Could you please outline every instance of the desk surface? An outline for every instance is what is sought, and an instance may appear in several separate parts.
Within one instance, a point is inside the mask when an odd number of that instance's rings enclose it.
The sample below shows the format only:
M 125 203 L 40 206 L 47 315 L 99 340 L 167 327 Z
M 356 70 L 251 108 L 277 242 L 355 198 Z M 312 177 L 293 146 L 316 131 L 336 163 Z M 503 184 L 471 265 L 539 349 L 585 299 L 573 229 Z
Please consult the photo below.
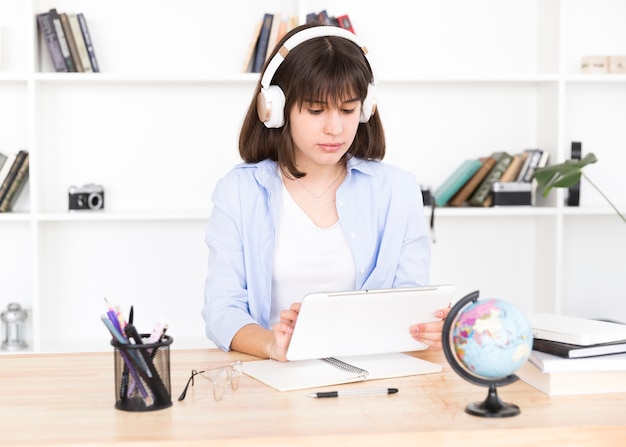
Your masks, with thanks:
M 466 403 L 484 400 L 488 389 L 469 384 L 457 376 L 446 363 L 442 353 L 426 351 L 415 355 L 445 365 L 441 374 L 373 381 L 327 388 L 398 387 L 400 393 L 389 396 L 373 395 L 332 399 L 314 399 L 305 396 L 309 391 L 278 392 L 245 375 L 237 392 L 228 389 L 222 401 L 216 403 L 206 383 L 196 382 L 183 402 L 176 401 L 192 369 L 220 366 L 238 357 L 245 361 L 255 359 L 248 356 L 216 350 L 181 350 L 171 349 L 172 407 L 157 411 L 138 413 L 115 410 L 113 353 L 39 354 L 4 355 L 0 357 L 0 445 L 136 445 L 162 446 L 169 445 L 205 445 L 212 440 L 227 446 L 313 446 L 324 445 L 370 446 L 460 445 L 501 446 L 505 445 L 622 446 L 626 436 L 626 394 L 550 397 L 519 381 L 498 390 L 501 400 L 519 405 L 522 411 L 518 416 L 502 419 L 485 419 L 465 414 Z

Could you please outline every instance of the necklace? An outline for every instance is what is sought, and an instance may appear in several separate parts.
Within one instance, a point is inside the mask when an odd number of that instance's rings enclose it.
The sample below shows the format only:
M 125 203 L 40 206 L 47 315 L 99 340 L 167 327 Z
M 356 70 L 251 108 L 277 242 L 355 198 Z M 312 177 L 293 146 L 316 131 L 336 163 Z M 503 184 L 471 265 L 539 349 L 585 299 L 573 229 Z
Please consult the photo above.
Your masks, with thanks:
M 335 184 L 341 177 L 344 173 L 343 169 L 341 169 L 338 176 L 333 180 L 333 181 L 322 193 L 318 195 L 316 194 L 312 191 L 305 185 L 301 182 L 299 178 L 295 178 L 296 181 L 309 193 L 314 197 L 317 203 L 319 203 L 321 199 Z

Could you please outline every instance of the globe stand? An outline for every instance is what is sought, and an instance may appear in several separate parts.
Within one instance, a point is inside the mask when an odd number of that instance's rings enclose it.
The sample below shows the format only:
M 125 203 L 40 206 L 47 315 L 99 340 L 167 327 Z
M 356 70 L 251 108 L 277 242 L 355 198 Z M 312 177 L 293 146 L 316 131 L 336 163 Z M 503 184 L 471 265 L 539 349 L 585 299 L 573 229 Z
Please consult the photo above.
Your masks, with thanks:
M 503 402 L 498 396 L 495 382 L 489 385 L 488 394 L 485 400 L 481 402 L 475 402 L 468 404 L 465 410 L 467 414 L 483 417 L 489 417 L 496 418 L 516 416 L 516 415 L 520 414 L 520 409 L 517 405 Z

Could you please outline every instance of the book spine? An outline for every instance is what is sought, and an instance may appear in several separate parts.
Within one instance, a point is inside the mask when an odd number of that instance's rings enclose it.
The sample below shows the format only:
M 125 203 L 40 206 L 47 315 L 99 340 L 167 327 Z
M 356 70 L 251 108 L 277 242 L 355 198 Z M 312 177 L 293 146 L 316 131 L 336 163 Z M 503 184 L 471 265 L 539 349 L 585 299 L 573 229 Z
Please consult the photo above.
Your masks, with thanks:
M 265 13 L 261 30 L 257 44 L 255 54 L 253 66 L 253 72 L 259 73 L 261 72 L 266 59 L 273 18 L 273 14 L 269 13 Z
M 512 156 L 504 152 L 493 155 L 496 160 L 496 164 L 487 175 L 469 199 L 469 204 L 473 206 L 483 206 L 489 195 L 494 182 L 498 181 L 512 160 Z
M 92 41 L 84 14 L 78 12 L 77 17 L 81 31 L 86 47 L 88 53 L 92 68 L 93 72 L 98 72 L 100 71 L 95 52 Z
M 28 178 L 29 168 L 29 157 L 27 153 L 17 172 L 17 173 L 4 198 L 0 203 L 0 212 L 6 212 L 11 210 L 16 200 L 23 188 Z
M 68 17 L 66 13 L 60 13 L 59 16 L 64 34 L 66 38 L 70 54 L 76 70 L 76 72 L 84 72 L 83 66 L 79 56 L 76 43 L 69 22 Z
M 339 27 L 343 28 L 352 32 L 353 33 L 355 33 L 352 23 L 348 15 L 346 14 L 337 17 L 337 22 Z
M 76 46 L 79 58 L 84 72 L 93 72 L 89 56 L 85 42 L 82 33 L 78 19 L 76 14 L 68 14 L 68 19 L 70 27 Z
M 38 24 L 39 24 L 40 31 L 48 49 L 54 68 L 56 72 L 67 72 L 68 70 L 62 54 L 60 44 L 49 15 L 49 13 L 42 13 L 37 15 Z
M 76 68 L 72 59 L 68 44 L 63 29 L 60 17 L 58 13 L 55 8 L 54 8 L 49 11 L 50 17 L 60 45 L 62 55 L 66 65 L 69 72 L 76 72 Z
M 9 171 L 7 176 L 4 181 L 0 187 L 0 204 L 3 202 L 9 190 L 11 185 L 15 179 L 22 163 L 27 156 L 28 152 L 24 150 L 20 150 L 17 155 Z

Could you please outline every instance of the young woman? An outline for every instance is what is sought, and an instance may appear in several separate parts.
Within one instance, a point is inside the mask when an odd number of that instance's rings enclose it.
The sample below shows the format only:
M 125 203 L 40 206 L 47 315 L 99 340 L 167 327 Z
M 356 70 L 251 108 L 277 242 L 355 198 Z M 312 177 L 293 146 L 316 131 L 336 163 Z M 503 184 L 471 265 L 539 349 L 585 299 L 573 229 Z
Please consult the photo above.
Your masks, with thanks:
M 213 207 L 206 234 L 209 256 L 203 314 L 207 335 L 218 347 L 284 361 L 302 297 L 310 292 L 419 286 L 429 284 L 430 242 L 418 183 L 412 174 L 381 162 L 385 154 L 385 141 L 380 116 L 376 109 L 374 79 L 365 48 L 355 35 L 338 27 L 304 25 L 291 31 L 278 43 L 266 65 L 241 129 L 238 149 L 244 162 L 233 169 L 218 183 L 213 195 Z M 416 324 L 407 329 L 407 335 L 433 346 L 440 346 L 442 325 L 448 310 L 443 309 L 432 316 L 439 321 Z

